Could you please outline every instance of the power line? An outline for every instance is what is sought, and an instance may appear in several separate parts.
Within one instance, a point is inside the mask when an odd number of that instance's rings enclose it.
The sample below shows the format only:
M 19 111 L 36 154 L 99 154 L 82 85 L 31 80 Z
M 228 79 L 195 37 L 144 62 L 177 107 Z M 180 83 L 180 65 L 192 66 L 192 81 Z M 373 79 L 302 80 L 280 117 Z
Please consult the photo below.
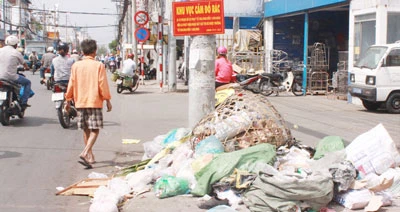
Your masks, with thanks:
M 85 15 L 106 15 L 113 16 L 117 16 L 120 14 L 114 13 L 103 13 L 87 12 L 79 12 L 69 11 L 53 10 L 45 10 L 41 9 L 27 8 L 27 10 L 37 11 L 41 12 L 60 13 L 78 14 Z M 12 8 L 16 8 L 12 6 L 7 6 L 5 7 Z M 21 9 L 23 9 L 22 7 Z

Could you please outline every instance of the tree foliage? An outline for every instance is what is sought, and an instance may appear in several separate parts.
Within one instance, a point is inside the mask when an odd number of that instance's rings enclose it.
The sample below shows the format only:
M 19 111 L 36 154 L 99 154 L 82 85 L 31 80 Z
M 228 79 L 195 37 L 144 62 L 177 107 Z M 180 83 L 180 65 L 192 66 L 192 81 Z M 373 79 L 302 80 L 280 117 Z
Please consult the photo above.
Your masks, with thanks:
M 110 44 L 109 42 L 109 48 L 112 53 L 116 53 L 117 51 L 118 41 L 117 40 L 113 40 Z
M 101 56 L 102 55 L 106 55 L 108 52 L 108 50 L 105 45 L 100 45 L 102 46 L 99 46 L 97 51 L 97 55 Z

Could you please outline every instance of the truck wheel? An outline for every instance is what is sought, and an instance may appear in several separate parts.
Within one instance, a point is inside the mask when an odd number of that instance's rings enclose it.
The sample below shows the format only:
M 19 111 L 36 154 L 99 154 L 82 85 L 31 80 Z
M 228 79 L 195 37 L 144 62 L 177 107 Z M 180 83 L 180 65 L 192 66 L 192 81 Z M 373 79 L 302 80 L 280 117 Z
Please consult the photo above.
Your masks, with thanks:
M 386 107 L 389 113 L 400 113 L 400 93 L 392 93 L 389 97 L 387 101 L 386 102 Z
M 362 100 L 362 103 L 365 108 L 370 111 L 375 111 L 380 107 L 380 103 L 370 101 L 364 100 Z

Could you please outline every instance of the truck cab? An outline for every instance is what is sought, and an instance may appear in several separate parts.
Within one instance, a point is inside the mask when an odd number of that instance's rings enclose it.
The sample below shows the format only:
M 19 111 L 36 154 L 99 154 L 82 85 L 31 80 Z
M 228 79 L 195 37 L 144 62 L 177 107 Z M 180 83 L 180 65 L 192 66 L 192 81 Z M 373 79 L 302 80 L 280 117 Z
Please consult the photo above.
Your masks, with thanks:
M 356 62 L 353 68 L 350 72 L 350 80 L 349 91 L 351 96 L 360 98 L 364 107 L 368 110 L 374 111 L 384 105 L 389 113 L 400 113 L 400 43 L 399 41 L 393 44 L 375 45 L 369 47 L 365 53 L 361 55 L 360 59 Z

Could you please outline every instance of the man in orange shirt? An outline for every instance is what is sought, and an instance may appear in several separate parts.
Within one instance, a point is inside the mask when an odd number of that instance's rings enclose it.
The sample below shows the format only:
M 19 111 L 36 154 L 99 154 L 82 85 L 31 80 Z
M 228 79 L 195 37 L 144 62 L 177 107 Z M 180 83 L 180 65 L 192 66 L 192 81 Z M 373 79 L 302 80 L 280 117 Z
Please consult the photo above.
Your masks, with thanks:
M 102 111 L 104 99 L 106 103 L 108 113 L 113 109 L 110 101 L 111 97 L 104 64 L 94 59 L 96 55 L 97 45 L 95 40 L 87 39 L 81 42 L 81 48 L 85 56 L 79 61 L 74 63 L 71 69 L 71 74 L 67 91 L 65 95 L 67 103 L 65 110 L 69 111 L 69 107 L 72 100 L 73 100 L 78 111 L 78 115 L 77 120 L 78 124 L 78 128 L 84 130 L 84 135 L 83 133 L 85 147 L 80 156 L 81 161 L 77 161 L 87 168 L 92 168 L 92 164 L 95 163 L 94 156 L 92 152 L 92 148 L 99 134 L 100 128 L 103 128 L 103 115 Z

